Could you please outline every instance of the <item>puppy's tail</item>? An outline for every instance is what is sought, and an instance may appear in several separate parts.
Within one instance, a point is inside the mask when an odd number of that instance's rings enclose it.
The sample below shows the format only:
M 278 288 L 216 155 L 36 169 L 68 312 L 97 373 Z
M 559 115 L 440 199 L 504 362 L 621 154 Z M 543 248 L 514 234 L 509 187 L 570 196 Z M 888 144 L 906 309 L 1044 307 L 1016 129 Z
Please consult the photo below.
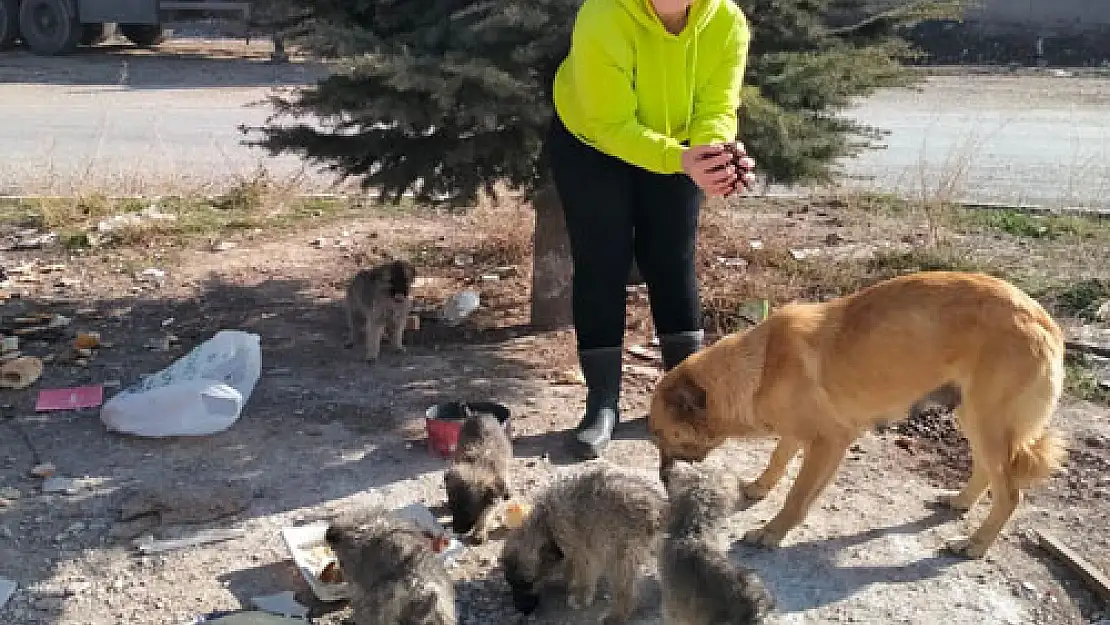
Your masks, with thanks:
M 1035 439 L 1018 444 L 1012 449 L 1010 458 L 1011 474 L 1016 481 L 1019 488 L 1026 488 L 1046 479 L 1062 467 L 1067 452 L 1065 439 L 1058 431 L 1051 429 L 1046 429 Z

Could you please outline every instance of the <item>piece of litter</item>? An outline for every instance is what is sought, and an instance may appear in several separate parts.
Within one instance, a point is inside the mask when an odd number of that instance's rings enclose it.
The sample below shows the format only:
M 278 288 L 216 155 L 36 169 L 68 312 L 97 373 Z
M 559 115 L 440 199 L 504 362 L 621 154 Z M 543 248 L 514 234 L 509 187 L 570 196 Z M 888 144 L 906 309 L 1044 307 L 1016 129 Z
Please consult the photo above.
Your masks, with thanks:
M 19 349 L 19 339 L 15 336 L 5 336 L 0 343 L 0 350 L 4 353 L 18 351 Z
M 72 478 L 60 477 L 48 477 L 43 482 L 41 487 L 43 493 L 56 493 L 75 494 L 80 491 L 77 480 Z
M 321 580 L 319 576 L 329 559 L 322 560 L 317 548 L 326 544 L 325 535 L 328 526 L 328 522 L 319 522 L 295 527 L 286 527 L 281 530 L 281 535 L 291 555 L 298 570 L 317 598 L 324 601 L 335 601 L 350 598 L 349 586 L 344 582 L 328 582 Z
M 259 610 L 286 617 L 303 618 L 307 616 L 308 612 L 308 608 L 295 600 L 295 591 L 286 591 L 276 594 L 257 597 L 253 597 L 249 600 L 253 606 Z
M 45 478 L 53 476 L 56 471 L 56 466 L 51 463 L 42 463 L 31 468 L 29 474 L 34 477 Z
M 441 308 L 441 317 L 447 325 L 452 326 L 458 325 L 458 324 L 481 306 L 480 297 L 478 292 L 471 290 L 465 290 L 448 297 Z
M 749 241 L 749 245 L 750 249 L 755 250 L 759 250 L 763 249 L 764 245 L 762 241 L 757 239 L 753 239 Z
M 47 324 L 47 328 L 52 329 L 57 329 L 66 327 L 73 321 L 69 318 L 61 315 L 54 315 Z
M 558 372 L 553 379 L 551 383 L 558 385 L 582 385 L 586 383 L 579 369 L 573 368 Z
M 530 513 L 532 508 L 530 504 L 514 502 L 507 506 L 504 516 L 504 524 L 511 529 L 517 529 L 521 527 Z
M 496 274 L 486 274 L 480 276 L 480 280 L 488 282 L 495 282 L 500 280 L 500 276 Z
M 161 326 L 164 328 L 169 326 L 173 324 L 175 320 L 175 318 L 171 317 L 166 319 L 165 319 L 161 322 Z
M 18 389 L 26 388 L 35 383 L 41 376 L 44 370 L 44 366 L 42 360 L 38 358 L 25 356 L 16 358 L 0 365 L 0 387 Z
M 18 584 L 12 580 L 4 578 L 0 578 L 0 610 L 2 610 L 6 604 L 13 595 L 18 587 Z
M 662 357 L 653 350 L 641 345 L 633 345 L 627 348 L 628 353 L 648 360 L 658 360 Z
M 141 553 L 148 554 L 160 553 L 178 549 L 215 543 L 244 537 L 246 533 L 244 529 L 221 529 L 203 530 L 191 536 L 175 539 L 157 540 L 150 536 L 146 536 L 135 541 L 135 546 Z
M 36 411 L 41 412 L 45 411 L 74 410 L 86 408 L 94 408 L 100 406 L 103 401 L 103 385 L 91 385 L 90 386 L 55 389 L 45 389 L 40 391 L 36 405 Z
M 4 487 L 0 489 L 0 498 L 12 500 L 19 499 L 21 496 L 21 492 L 18 488 L 12 487 Z
M 101 343 L 101 337 L 99 332 L 79 332 L 74 341 L 74 346 L 76 350 L 90 350 L 99 347 Z

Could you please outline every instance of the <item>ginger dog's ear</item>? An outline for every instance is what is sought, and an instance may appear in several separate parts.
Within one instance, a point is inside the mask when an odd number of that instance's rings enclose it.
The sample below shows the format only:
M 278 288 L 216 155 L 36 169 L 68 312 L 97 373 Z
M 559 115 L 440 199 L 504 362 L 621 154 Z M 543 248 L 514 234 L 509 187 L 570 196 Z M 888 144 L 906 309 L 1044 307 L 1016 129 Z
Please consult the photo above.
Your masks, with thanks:
M 698 384 L 687 375 L 681 375 L 668 387 L 663 390 L 663 398 L 666 403 L 682 413 L 687 414 L 697 414 L 705 411 L 707 407 L 707 393 Z

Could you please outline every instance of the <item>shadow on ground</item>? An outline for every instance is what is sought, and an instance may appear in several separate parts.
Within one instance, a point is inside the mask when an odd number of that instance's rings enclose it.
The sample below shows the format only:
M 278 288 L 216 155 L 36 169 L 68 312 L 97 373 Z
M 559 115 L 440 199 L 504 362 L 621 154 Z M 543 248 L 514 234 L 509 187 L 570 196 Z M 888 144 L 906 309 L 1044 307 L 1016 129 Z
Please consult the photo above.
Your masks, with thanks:
M 939 509 L 924 517 L 894 526 L 874 528 L 855 534 L 786 545 L 777 549 L 757 548 L 738 540 L 729 553 L 738 564 L 758 571 L 775 597 L 779 613 L 799 612 L 838 602 L 859 593 L 874 584 L 908 584 L 941 576 L 948 568 L 964 561 L 959 558 L 938 552 L 931 556 L 916 558 L 917 553 L 898 553 L 912 558 L 909 562 L 899 556 L 889 565 L 852 565 L 853 552 L 864 546 L 871 553 L 883 549 L 879 542 L 899 541 L 903 537 L 914 538 L 925 530 L 938 526 L 955 518 L 950 511 Z

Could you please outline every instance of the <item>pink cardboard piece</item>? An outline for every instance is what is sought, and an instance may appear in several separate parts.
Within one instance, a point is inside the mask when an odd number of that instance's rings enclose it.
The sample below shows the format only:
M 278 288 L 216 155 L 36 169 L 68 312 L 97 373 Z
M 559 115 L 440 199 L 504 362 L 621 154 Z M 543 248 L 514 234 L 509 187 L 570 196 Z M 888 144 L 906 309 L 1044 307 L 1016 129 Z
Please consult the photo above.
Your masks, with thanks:
M 47 389 L 41 390 L 38 396 L 36 410 L 40 412 L 46 411 L 71 410 L 99 407 L 103 401 L 103 386 L 99 385 L 88 386 L 56 389 Z

